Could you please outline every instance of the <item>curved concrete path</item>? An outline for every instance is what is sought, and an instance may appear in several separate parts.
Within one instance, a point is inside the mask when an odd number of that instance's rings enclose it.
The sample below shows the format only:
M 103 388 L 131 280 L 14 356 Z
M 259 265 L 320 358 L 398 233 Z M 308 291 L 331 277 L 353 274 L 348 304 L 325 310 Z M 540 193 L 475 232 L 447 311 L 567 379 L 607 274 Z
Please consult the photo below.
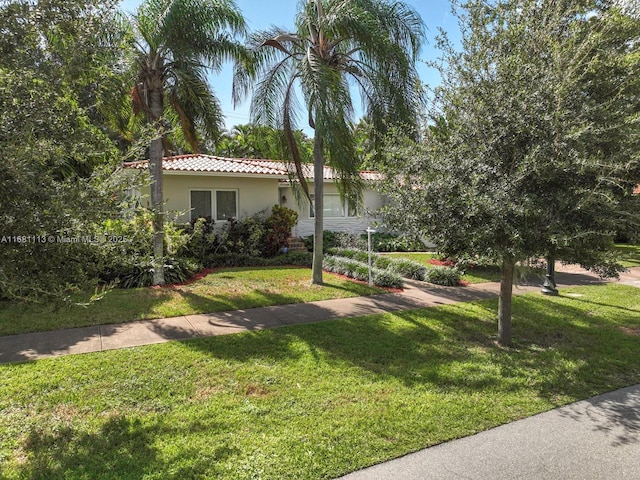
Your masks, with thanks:
M 60 356 L 132 347 L 178 340 L 236 333 L 249 330 L 256 330 L 372 314 L 429 307 L 445 304 L 478 300 L 497 296 L 499 292 L 499 283 L 476 284 L 464 287 L 444 287 L 416 281 L 405 281 L 405 288 L 403 292 L 251 309 L 208 314 L 201 314 L 117 324 L 101 325 L 48 332 L 24 334 L 0 337 L 0 363 L 27 361 Z M 582 270 L 570 267 L 556 274 L 556 279 L 560 288 L 572 285 L 603 283 L 599 278 Z M 640 268 L 634 268 L 621 275 L 620 282 L 640 286 Z M 514 295 L 540 290 L 540 284 L 515 286 Z

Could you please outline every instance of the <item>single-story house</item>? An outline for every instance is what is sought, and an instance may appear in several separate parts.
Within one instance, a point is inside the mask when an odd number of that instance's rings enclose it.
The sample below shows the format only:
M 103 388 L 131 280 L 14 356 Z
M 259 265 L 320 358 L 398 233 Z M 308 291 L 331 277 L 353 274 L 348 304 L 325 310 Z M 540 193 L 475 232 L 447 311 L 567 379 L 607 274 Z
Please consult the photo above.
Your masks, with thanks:
M 290 181 L 289 168 L 284 162 L 258 159 L 227 158 L 200 154 L 189 154 L 163 158 L 163 187 L 166 204 L 165 209 L 179 213 L 178 221 L 186 223 L 193 219 L 201 217 L 211 217 L 218 225 L 232 218 L 241 219 L 269 209 L 276 204 L 298 211 L 299 220 L 292 232 L 292 236 L 303 237 L 313 234 L 314 221 L 308 200 L 302 199 L 300 203 L 296 200 Z M 360 206 L 352 204 L 347 200 L 341 200 L 335 184 L 335 172 L 330 168 L 325 166 L 323 175 L 324 189 L 324 229 L 360 234 L 376 220 L 370 215 L 382 206 L 382 197 L 375 189 L 375 183 L 382 178 L 378 172 L 362 171 L 361 176 L 366 185 Z M 124 168 L 144 170 L 148 169 L 148 161 L 124 163 Z M 313 193 L 313 169 L 310 165 L 306 172 L 310 190 Z M 150 205 L 150 195 L 148 190 L 140 193 L 143 205 Z

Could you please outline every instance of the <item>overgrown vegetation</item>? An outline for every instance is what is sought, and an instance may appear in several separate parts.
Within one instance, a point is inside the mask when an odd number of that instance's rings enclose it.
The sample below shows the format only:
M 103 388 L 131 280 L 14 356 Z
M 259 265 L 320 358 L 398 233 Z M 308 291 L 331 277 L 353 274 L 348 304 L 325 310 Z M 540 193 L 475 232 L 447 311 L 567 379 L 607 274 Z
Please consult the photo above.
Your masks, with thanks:
M 225 222 L 221 227 L 216 228 L 211 221 L 203 218 L 197 220 L 193 225 L 189 233 L 189 240 L 185 247 L 185 255 L 198 259 L 206 267 L 220 266 L 219 261 L 221 256 L 244 258 L 245 257 L 270 258 L 282 253 L 293 228 L 298 221 L 298 213 L 288 208 L 274 205 L 268 214 L 263 211 L 241 220 L 233 220 Z
M 640 375 L 637 353 L 640 313 L 636 288 L 614 285 L 573 288 L 554 298 L 531 294 L 514 298 L 515 346 L 507 351 L 495 345 L 495 312 L 497 300 L 333 321 L 198 340 L 0 366 L 0 469 L 7 480 L 26 478 L 200 478 L 250 479 L 331 478 L 436 444 L 475 433 L 581 399 L 637 383 Z
M 65 2 L 1 2 L 0 7 L 0 149 L 2 155 L 0 167 L 0 298 L 26 299 L 63 298 L 78 286 L 90 284 L 97 276 L 93 240 L 98 225 L 107 219 L 116 217 L 127 208 L 125 189 L 131 186 L 132 178 L 121 175 L 117 168 L 120 160 L 117 149 L 99 124 L 99 115 L 95 108 L 99 92 L 96 86 L 113 78 L 114 59 L 100 43 L 100 39 L 114 30 L 108 19 L 115 2 L 91 0 L 70 0 Z

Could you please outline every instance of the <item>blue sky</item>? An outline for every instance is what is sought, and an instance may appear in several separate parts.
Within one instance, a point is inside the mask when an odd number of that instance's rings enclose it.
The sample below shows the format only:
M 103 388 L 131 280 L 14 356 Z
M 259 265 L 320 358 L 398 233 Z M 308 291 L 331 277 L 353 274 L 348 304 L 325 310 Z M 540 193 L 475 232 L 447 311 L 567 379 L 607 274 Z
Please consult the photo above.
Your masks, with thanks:
M 299 0 L 236 0 L 237 5 L 244 15 L 251 30 L 261 30 L 273 25 L 288 29 L 292 28 L 296 10 Z M 459 38 L 456 18 L 451 14 L 450 0 L 405 0 L 406 4 L 412 5 L 422 17 L 428 29 L 427 33 L 428 43 L 423 49 L 420 56 L 421 60 L 425 61 L 437 59 L 438 54 L 435 50 L 435 43 L 434 39 L 438 32 L 438 28 L 442 28 L 449 33 L 451 39 L 455 41 Z M 223 111 L 225 115 L 227 128 L 249 122 L 249 98 L 242 104 L 234 108 L 231 98 L 231 84 L 232 80 L 231 69 L 228 64 L 220 74 L 210 76 L 210 82 L 221 103 Z M 421 78 L 424 83 L 434 86 L 439 83 L 439 74 L 421 61 L 418 66 Z M 133 13 L 142 0 L 123 0 L 120 6 L 126 12 Z

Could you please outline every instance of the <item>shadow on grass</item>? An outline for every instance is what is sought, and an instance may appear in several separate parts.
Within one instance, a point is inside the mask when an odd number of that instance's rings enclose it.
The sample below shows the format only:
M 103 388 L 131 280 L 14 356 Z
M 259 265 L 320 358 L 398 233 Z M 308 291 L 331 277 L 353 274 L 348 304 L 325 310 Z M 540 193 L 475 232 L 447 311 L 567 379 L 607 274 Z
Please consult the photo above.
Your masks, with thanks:
M 622 262 L 626 267 L 635 267 L 640 266 L 640 245 L 624 244 L 616 244 L 615 248 L 620 254 Z
M 280 292 L 258 287 L 251 291 L 244 291 L 237 294 L 225 293 L 209 295 L 187 288 L 143 289 L 132 297 L 122 290 L 111 292 L 115 299 L 111 304 L 96 303 L 87 308 L 64 309 L 55 319 L 39 306 L 34 319 L 45 319 L 37 325 L 39 332 L 0 336 L 0 363 L 28 361 L 37 358 L 69 353 L 100 350 L 101 337 L 108 337 L 122 330 L 129 330 L 133 323 L 140 321 L 155 333 L 158 339 L 170 340 L 183 339 L 193 335 L 193 330 L 177 327 L 155 326 L 143 317 L 182 316 L 194 312 L 229 312 L 237 310 L 241 312 L 267 305 L 289 305 L 304 302 L 304 297 L 297 292 Z M 328 289 L 351 292 L 356 295 L 376 294 L 370 287 L 355 284 L 351 287 L 336 285 L 327 285 Z M 251 330 L 265 328 L 259 320 L 254 324 L 250 320 L 242 321 L 237 324 Z M 300 267 L 268 267 L 256 269 L 261 271 L 276 270 L 280 272 L 284 269 L 300 270 Z M 232 275 L 236 269 L 221 272 L 222 276 L 238 280 Z M 131 303 L 135 304 L 132 310 L 144 313 L 131 318 Z M 69 319 L 77 313 L 82 317 L 69 324 Z M 171 311 L 172 296 L 177 296 L 176 307 Z M 57 329 L 80 324 L 77 328 L 68 328 L 63 331 Z M 100 310 L 99 315 L 94 318 L 90 312 Z M 50 333 L 43 333 L 53 328 L 57 328 Z M 223 317 L 233 318 L 232 313 Z M 266 326 L 278 326 L 278 322 Z M 27 316 L 24 321 L 33 321 Z M 126 314 L 121 312 L 129 312 L 129 319 Z M 232 328 L 229 333 L 237 331 Z M 15 319 L 10 322 L 21 322 Z M 254 269 L 240 269 L 245 271 Z
M 257 363 L 275 377 L 280 367 L 297 371 L 296 360 L 315 363 L 319 370 L 357 375 L 362 384 L 377 384 L 393 377 L 416 392 L 432 391 L 445 394 L 452 402 L 461 399 L 468 404 L 481 396 L 504 396 L 517 391 L 520 403 L 537 396 L 557 405 L 636 382 L 640 379 L 637 361 L 638 338 L 620 331 L 618 324 L 638 325 L 637 310 L 624 309 L 594 314 L 573 299 L 533 296 L 514 297 L 514 336 L 518 341 L 513 349 L 503 349 L 495 345 L 495 314 L 498 301 L 494 299 L 471 305 L 460 305 L 291 326 L 286 326 L 291 319 L 279 319 L 282 328 L 183 342 L 185 347 L 222 361 L 231 368 L 247 367 L 243 379 L 257 393 L 263 388 L 261 376 L 251 377 L 252 365 Z M 224 463 L 224 458 L 237 456 L 238 452 L 223 441 L 206 456 L 194 447 L 181 445 L 175 448 L 181 458 L 169 458 L 155 446 L 164 441 L 177 442 L 194 431 L 191 421 L 186 433 L 181 422 L 158 416 L 144 421 L 115 415 L 94 431 L 86 432 L 67 427 L 30 432 L 25 446 L 26 454 L 20 473 L 23 478 L 138 478 L 159 473 L 164 478 L 194 478 L 201 474 L 212 476 L 211 465 Z M 602 417 L 593 426 L 612 436 L 614 446 L 637 442 L 640 434 L 640 408 L 628 405 L 630 400 L 638 402 L 638 398 L 623 395 L 610 399 L 593 399 L 592 403 Z M 205 432 L 226 431 L 229 427 L 208 418 L 194 427 Z M 567 409 L 567 415 L 582 421 L 591 414 Z M 252 325 L 267 325 L 270 320 L 258 319 Z M 213 362 L 212 372 L 221 366 Z M 507 399 L 506 408 L 514 408 Z M 316 305 L 304 306 L 322 310 Z
M 26 457 L 20 469 L 20 478 L 56 479 L 71 478 L 111 479 L 137 479 L 149 474 L 163 474 L 162 478 L 195 478 L 206 472 L 211 472 L 211 465 L 238 453 L 236 448 L 222 444 L 204 456 L 197 449 L 180 448 L 180 459 L 163 458 L 154 444 L 161 438 L 179 439 L 199 431 L 207 434 L 222 429 L 222 425 L 211 422 L 201 425 L 190 423 L 188 432 L 179 425 L 169 425 L 158 420 L 152 423 L 120 416 L 107 419 L 96 432 L 79 431 L 69 426 L 41 431 L 33 429 L 29 432 L 25 443 Z
M 637 337 L 626 334 L 606 319 L 559 299 L 536 296 L 514 297 L 514 349 L 503 349 L 495 344 L 497 300 L 489 300 L 475 305 L 454 305 L 443 308 L 417 310 L 397 313 L 392 316 L 376 315 L 274 329 L 267 332 L 250 332 L 227 338 L 211 338 L 188 341 L 186 345 L 217 358 L 240 361 L 292 359 L 301 355 L 300 341 L 318 362 L 359 367 L 367 377 L 394 377 L 410 388 L 419 385 L 438 390 L 478 393 L 495 388 L 503 392 L 527 390 L 557 405 L 576 398 L 585 398 L 608 388 L 623 387 L 638 380 L 637 366 L 628 359 L 637 349 Z M 637 311 L 630 309 L 615 309 L 615 324 L 637 323 Z

